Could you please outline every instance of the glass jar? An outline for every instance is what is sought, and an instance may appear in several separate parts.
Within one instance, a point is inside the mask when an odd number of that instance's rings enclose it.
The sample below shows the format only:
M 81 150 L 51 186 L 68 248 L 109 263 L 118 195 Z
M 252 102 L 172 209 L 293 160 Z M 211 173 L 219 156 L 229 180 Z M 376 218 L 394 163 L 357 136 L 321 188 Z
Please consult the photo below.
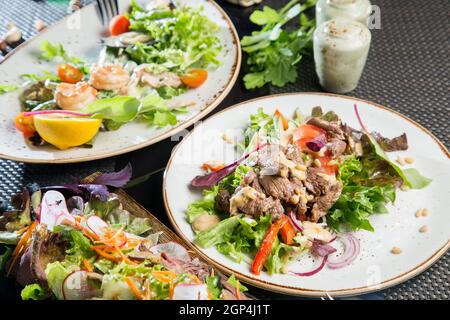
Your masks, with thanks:
M 371 8 L 371 4 L 369 0 L 318 0 L 316 7 L 316 21 L 318 25 L 328 20 L 339 18 L 344 18 L 357 21 L 362 23 L 366 25 L 368 24 L 368 20 L 372 10 Z
M 351 91 L 356 88 L 364 68 L 367 58 L 370 46 L 371 38 L 371 34 L 366 25 L 356 21 L 340 18 L 324 22 L 315 29 L 314 36 L 314 56 L 316 72 L 322 87 L 327 91 L 335 93 L 346 93 Z

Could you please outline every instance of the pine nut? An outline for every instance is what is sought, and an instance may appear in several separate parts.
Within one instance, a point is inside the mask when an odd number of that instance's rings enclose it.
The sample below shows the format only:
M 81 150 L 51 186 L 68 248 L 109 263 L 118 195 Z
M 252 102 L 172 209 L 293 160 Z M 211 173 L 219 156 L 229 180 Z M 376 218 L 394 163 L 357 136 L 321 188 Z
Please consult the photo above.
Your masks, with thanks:
M 406 163 L 411 164 L 415 161 L 414 160 L 412 157 L 405 157 L 404 160 Z
M 402 166 L 406 165 L 405 164 L 405 162 L 399 155 L 396 160 L 398 164 L 400 164 Z
M 315 159 L 313 163 L 315 167 L 320 168 L 321 166 L 321 162 L 317 159 Z
M 429 230 L 427 225 L 422 226 L 420 229 L 419 227 L 419 232 L 422 233 L 424 233 L 428 231 Z
M 418 218 L 422 216 L 423 210 L 424 209 L 418 209 L 415 214 L 415 217 Z
M 401 249 L 397 247 L 393 247 L 391 250 L 391 253 L 395 254 L 399 254 L 403 252 L 402 251 Z
M 425 207 L 422 211 L 422 216 L 425 217 L 429 215 L 430 213 L 430 211 L 426 208 Z

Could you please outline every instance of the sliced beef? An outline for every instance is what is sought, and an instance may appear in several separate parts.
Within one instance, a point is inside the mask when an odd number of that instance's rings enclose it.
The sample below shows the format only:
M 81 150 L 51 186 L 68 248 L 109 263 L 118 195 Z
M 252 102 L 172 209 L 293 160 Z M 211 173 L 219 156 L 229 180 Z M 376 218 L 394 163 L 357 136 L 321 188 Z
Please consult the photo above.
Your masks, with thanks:
M 327 145 L 327 148 L 330 152 L 332 156 L 332 158 L 336 158 L 342 155 L 345 151 L 347 147 L 347 143 L 345 141 L 333 138 Z
M 294 185 L 290 182 L 288 178 L 281 177 L 277 176 L 262 176 L 259 181 L 266 193 L 276 199 L 279 199 L 286 202 L 290 200 L 294 194 Z
M 230 200 L 231 196 L 228 190 L 224 189 L 220 189 L 215 199 L 215 207 L 216 209 L 225 213 L 230 213 Z
M 258 177 L 255 172 L 251 169 L 250 168 L 247 174 L 246 174 L 241 182 L 241 187 L 249 186 L 258 191 L 259 192 L 264 193 L 264 191 L 261 186 L 258 180 Z
M 338 199 L 341 194 L 343 187 L 341 181 L 337 181 L 329 187 L 328 191 L 324 195 L 319 197 L 314 204 L 311 211 L 311 221 L 316 222 L 322 217 L 326 215 L 328 211 L 334 204 Z
M 330 137 L 342 140 L 346 139 L 345 138 L 344 131 L 342 130 L 341 125 L 339 122 L 335 121 L 329 122 L 325 120 L 315 117 L 308 119 L 307 123 L 310 124 L 317 126 L 325 130 Z
M 319 168 L 309 167 L 308 166 L 307 173 L 307 174 L 305 182 L 305 186 L 308 191 L 312 194 L 316 196 L 326 193 L 326 192 L 329 187 L 330 183 L 331 182 L 319 173 L 321 173 Z
M 293 161 L 295 164 L 299 164 L 303 165 L 304 163 L 301 154 L 300 150 L 296 145 L 290 144 L 289 144 L 286 149 L 286 150 L 285 154 L 287 159 Z
M 267 214 L 272 214 L 273 219 L 277 219 L 280 215 L 284 213 L 284 210 L 279 199 L 273 199 L 272 197 L 268 197 L 263 199 L 259 198 L 254 200 L 250 200 L 245 203 L 245 205 L 240 208 L 241 212 L 242 212 L 251 216 L 256 217 Z

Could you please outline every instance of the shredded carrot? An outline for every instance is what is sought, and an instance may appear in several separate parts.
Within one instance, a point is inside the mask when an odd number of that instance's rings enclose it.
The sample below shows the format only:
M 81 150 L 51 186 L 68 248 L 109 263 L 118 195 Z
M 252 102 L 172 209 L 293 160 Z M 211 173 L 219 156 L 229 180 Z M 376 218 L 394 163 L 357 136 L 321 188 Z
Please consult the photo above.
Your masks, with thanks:
M 12 254 L 13 259 L 7 273 L 8 277 L 12 270 L 15 265 L 20 254 L 25 251 L 28 241 L 31 237 L 33 231 L 38 223 L 37 221 L 34 221 L 28 228 L 24 235 L 22 236 L 14 250 Z
M 125 280 L 128 285 L 133 293 L 136 297 L 137 298 L 142 300 L 145 298 L 143 294 L 139 288 L 138 288 L 130 277 L 125 277 Z
M 222 165 L 215 166 L 215 167 L 207 163 L 204 163 L 202 166 L 202 168 L 206 171 L 211 171 L 215 172 L 219 171 L 225 167 L 226 166 L 222 164 Z
M 120 256 L 125 263 L 132 265 L 136 265 L 138 264 L 132 261 L 126 256 L 124 254 L 117 246 L 114 246 L 114 248 Z
M 27 226 L 23 228 L 17 231 L 16 232 L 18 236 L 19 234 L 19 236 L 26 232 L 29 228 L 29 226 Z
M 73 216 L 73 217 L 76 221 L 80 223 L 82 219 L 82 217 L 80 216 Z
M 145 287 L 144 296 L 145 296 L 145 300 L 151 300 L 151 289 L 149 279 L 146 279 L 144 283 Z
M 100 249 L 94 247 L 90 247 L 99 255 L 102 256 L 102 257 L 115 262 L 120 262 L 121 260 L 120 258 L 106 252 Z
M 194 283 L 199 284 L 203 283 L 201 281 L 196 275 L 190 274 L 190 277 L 193 279 Z
M 240 288 L 240 284 L 239 280 L 236 280 L 236 296 L 237 300 L 241 300 Z
M 87 271 L 91 272 L 93 271 L 93 267 L 92 266 L 87 259 L 83 259 L 83 264 L 85 267 Z
M 283 126 L 283 129 L 286 130 L 289 128 L 289 124 L 288 121 L 282 113 L 277 109 L 275 112 L 275 116 L 279 117 L 280 120 Z

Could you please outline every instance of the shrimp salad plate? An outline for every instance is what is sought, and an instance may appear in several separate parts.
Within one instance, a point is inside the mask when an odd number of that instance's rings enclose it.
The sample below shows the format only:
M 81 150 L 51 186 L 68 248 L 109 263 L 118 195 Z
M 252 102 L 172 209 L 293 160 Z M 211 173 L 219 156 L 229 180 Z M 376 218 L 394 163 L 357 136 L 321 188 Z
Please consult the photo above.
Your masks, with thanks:
M 176 147 L 166 169 L 163 186 L 164 202 L 171 222 L 178 233 L 198 254 L 226 273 L 235 274 L 240 280 L 265 289 L 293 295 L 314 296 L 345 296 L 366 293 L 398 284 L 424 271 L 450 248 L 447 209 L 450 205 L 448 182 L 450 177 L 449 152 L 441 142 L 416 122 L 388 108 L 366 101 L 350 97 L 316 93 L 291 93 L 259 98 L 233 106 L 215 115 L 197 127 Z
M 190 125 L 210 112 L 224 99 L 236 80 L 240 66 L 241 56 L 238 36 L 230 19 L 215 2 L 203 0 L 146 1 L 133 0 L 120 2 L 120 14 L 103 26 L 96 3 L 89 5 L 67 17 L 19 47 L 0 64 L 0 118 L 0 158 L 26 162 L 49 163 L 62 163 L 86 161 L 113 156 L 148 146 L 171 136 Z

